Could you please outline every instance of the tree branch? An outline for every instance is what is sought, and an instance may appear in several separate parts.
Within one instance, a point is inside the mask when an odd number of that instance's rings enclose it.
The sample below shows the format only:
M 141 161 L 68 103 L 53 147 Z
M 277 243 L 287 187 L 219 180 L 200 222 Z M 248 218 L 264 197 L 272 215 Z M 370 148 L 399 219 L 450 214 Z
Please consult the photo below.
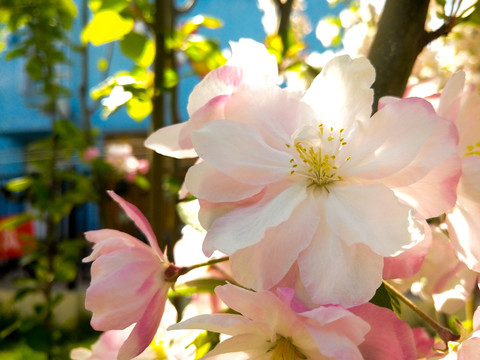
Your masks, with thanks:
M 378 30 L 370 50 L 368 57 L 376 70 L 376 80 L 373 86 L 375 93 L 373 112 L 377 109 L 379 98 L 386 95 L 402 96 L 416 59 L 428 41 L 428 37 L 424 27 L 430 0 L 387 0 L 378 25 Z

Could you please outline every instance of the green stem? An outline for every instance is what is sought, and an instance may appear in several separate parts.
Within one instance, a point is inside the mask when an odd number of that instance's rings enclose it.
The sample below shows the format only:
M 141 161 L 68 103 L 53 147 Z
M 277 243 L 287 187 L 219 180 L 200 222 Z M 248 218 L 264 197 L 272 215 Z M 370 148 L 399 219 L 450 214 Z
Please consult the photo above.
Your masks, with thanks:
M 473 317 L 475 309 L 475 296 L 473 293 L 467 300 L 465 304 L 465 319 L 472 321 L 470 322 L 466 321 L 467 327 L 468 325 L 467 331 L 472 333 L 473 329 Z
M 222 257 L 224 258 L 212 259 L 210 260 L 205 262 L 193 265 L 186 267 L 176 268 L 171 275 L 168 274 L 168 270 L 167 269 L 166 277 L 166 281 L 171 282 L 176 282 L 179 276 L 180 276 L 184 275 L 193 270 L 201 267 L 210 266 L 214 265 L 218 263 L 224 262 L 229 260 L 229 257 Z
M 206 266 L 210 266 L 219 263 L 224 262 L 229 260 L 229 257 L 222 257 L 224 258 L 212 259 L 206 262 L 197 264 L 187 267 L 186 268 L 186 273 L 194 269 Z
M 383 281 L 384 285 L 390 293 L 392 293 L 400 300 L 412 310 L 421 318 L 435 330 L 442 340 L 446 345 L 450 341 L 456 341 L 461 337 L 458 335 L 453 333 L 453 332 L 437 323 L 437 322 L 415 305 L 412 301 L 407 298 L 400 292 L 387 282 Z

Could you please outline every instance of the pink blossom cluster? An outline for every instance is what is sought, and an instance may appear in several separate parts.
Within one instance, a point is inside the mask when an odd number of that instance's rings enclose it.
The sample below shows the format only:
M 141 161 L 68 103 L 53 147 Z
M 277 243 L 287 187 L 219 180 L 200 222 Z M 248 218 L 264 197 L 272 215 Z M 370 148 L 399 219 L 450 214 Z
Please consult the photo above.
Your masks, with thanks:
M 215 293 L 225 306 L 215 305 L 213 313 L 200 314 L 171 326 L 169 330 L 200 329 L 222 334 L 220 343 L 201 358 L 210 359 L 393 359 L 479 359 L 478 310 L 472 327 L 442 349 L 423 328 L 413 329 L 390 309 L 371 302 L 384 280 L 400 289 L 417 293 L 441 311 L 455 312 L 467 299 L 474 288 L 480 266 L 480 118 L 478 96 L 473 89 L 465 88 L 462 72 L 453 77 L 437 100 L 417 98 L 382 98 L 378 112 L 372 114 L 374 69 L 367 59 L 340 56 L 330 60 L 304 93 L 279 86 L 276 60 L 262 45 L 246 38 L 232 44 L 232 56 L 227 64 L 209 73 L 190 94 L 188 109 L 190 120 L 158 130 L 146 140 L 146 146 L 162 154 L 179 158 L 200 157 L 187 174 L 184 185 L 199 201 L 198 219 L 206 233 L 202 234 L 204 255 L 211 256 L 215 251 L 229 256 L 229 270 L 221 272 L 226 284 L 215 288 Z M 92 282 L 87 292 L 86 307 L 93 312 L 92 326 L 99 330 L 120 330 L 136 324 L 119 351 L 117 359 L 133 359 L 150 346 L 160 323 L 168 292 L 183 270 L 168 262 L 159 247 L 148 222 L 133 205 L 110 193 L 145 235 L 150 245 L 118 231 L 105 229 L 87 233 L 87 239 L 94 243 L 93 253 L 84 261 L 92 261 Z M 429 225 L 426 220 L 434 218 L 444 226 Z

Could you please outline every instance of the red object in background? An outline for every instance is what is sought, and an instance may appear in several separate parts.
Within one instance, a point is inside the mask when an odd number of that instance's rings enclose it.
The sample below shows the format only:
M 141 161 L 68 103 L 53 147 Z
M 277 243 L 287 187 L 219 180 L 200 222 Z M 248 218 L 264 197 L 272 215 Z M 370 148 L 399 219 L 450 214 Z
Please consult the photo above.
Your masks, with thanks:
M 23 224 L 15 229 L 11 230 L 4 230 L 0 231 L 0 259 L 11 259 L 18 258 L 22 256 L 28 252 L 33 242 L 34 230 L 34 225 L 32 221 L 30 221 Z M 0 217 L 0 220 L 4 219 L 6 217 Z

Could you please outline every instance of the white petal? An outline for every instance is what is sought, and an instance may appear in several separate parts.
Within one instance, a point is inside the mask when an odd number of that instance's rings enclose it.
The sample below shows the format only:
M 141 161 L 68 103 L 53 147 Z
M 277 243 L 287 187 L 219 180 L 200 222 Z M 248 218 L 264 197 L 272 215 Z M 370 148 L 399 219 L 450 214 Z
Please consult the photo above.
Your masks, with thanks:
M 188 190 L 195 196 L 202 199 L 213 202 L 228 202 L 241 200 L 252 196 L 258 193 L 262 190 L 262 187 L 250 185 L 239 182 L 218 170 L 210 164 L 205 162 L 201 162 L 189 169 L 187 173 L 185 181 Z
M 203 248 L 206 255 L 210 256 L 214 250 L 218 250 L 226 254 L 230 255 L 239 250 L 257 243 L 263 238 L 268 228 L 276 226 L 289 219 L 294 210 L 306 197 L 306 189 L 304 185 L 300 183 L 296 183 L 285 190 L 274 198 L 265 197 L 253 205 L 243 208 L 239 208 L 230 212 L 214 221 L 206 236 Z
M 308 246 L 317 227 L 319 217 L 313 202 L 314 196 L 307 196 L 306 200 L 295 209 L 288 220 L 275 227 L 269 228 L 260 242 L 247 248 L 239 250 L 230 257 L 230 264 L 233 275 L 238 282 L 246 287 L 258 290 L 270 289 L 282 279 L 296 260 L 299 253 Z
M 158 130 L 153 133 L 145 140 L 144 145 L 160 154 L 176 158 L 190 158 L 198 156 L 193 148 L 193 147 L 183 149 L 179 142 L 179 136 L 186 123 L 181 123 L 165 127 Z
M 193 132 L 191 136 L 196 150 L 199 156 L 226 174 L 246 184 L 257 185 L 263 185 L 274 182 L 289 174 L 290 157 L 288 153 L 277 150 L 267 145 L 259 133 L 252 128 L 242 123 L 224 120 L 211 122 L 200 129 Z
M 361 244 L 348 246 L 336 236 L 326 224 L 321 224 L 313 241 L 299 256 L 298 263 L 302 281 L 315 304 L 338 304 L 345 307 L 354 306 L 369 301 L 382 281 L 383 258 L 372 251 L 367 247 Z
M 347 244 L 362 243 L 378 254 L 384 256 L 393 256 L 403 250 L 413 242 L 409 229 L 409 207 L 400 203 L 392 191 L 383 185 L 377 184 L 368 186 L 337 186 L 332 188 L 325 204 L 326 219 L 335 234 Z
M 342 157 L 351 156 L 350 160 L 341 169 L 349 175 L 369 179 L 378 179 L 387 177 L 403 169 L 414 160 L 427 139 L 432 133 L 438 120 L 431 107 L 427 102 L 416 99 L 398 100 L 382 108 L 370 119 L 366 122 L 357 122 L 355 130 L 345 136 L 346 144 L 342 150 Z M 418 171 L 417 179 L 421 178 L 427 173 Z
M 327 128 L 333 126 L 338 129 L 343 128 L 348 129 L 355 120 L 365 120 L 369 118 L 372 110 L 373 94 L 373 90 L 370 88 L 374 81 L 375 77 L 375 72 L 373 67 L 366 58 L 351 59 L 349 56 L 338 56 L 327 63 L 320 74 L 315 78 L 310 87 L 305 94 L 303 100 L 309 104 L 319 116 L 321 120 Z

